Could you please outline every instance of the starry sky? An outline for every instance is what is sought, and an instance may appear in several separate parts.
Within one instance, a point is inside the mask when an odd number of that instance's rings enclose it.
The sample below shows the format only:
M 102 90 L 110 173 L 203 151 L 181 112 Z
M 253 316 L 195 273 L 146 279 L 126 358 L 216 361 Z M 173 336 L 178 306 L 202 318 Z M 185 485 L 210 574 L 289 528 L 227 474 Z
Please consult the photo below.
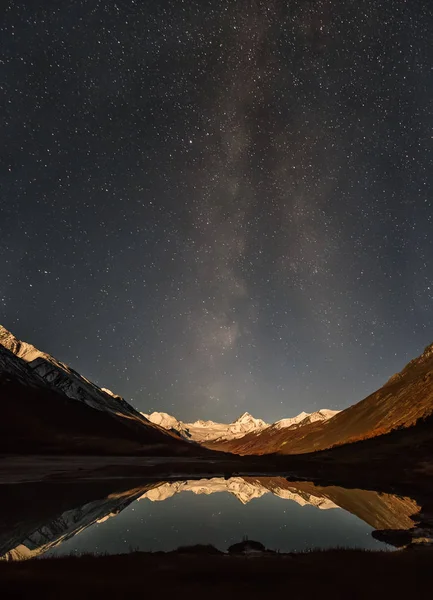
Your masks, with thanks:
M 131 400 L 140 411 L 164 410 L 186 421 L 201 418 L 232 420 L 245 410 L 268 421 L 322 408 L 343 409 L 371 392 L 433 340 L 433 207 L 433 17 L 430 0 L 329 0 L 280 2 L 276 0 L 78 0 L 21 2 L 8 0 L 1 24 L 2 162 L 0 213 L 0 321 L 16 335 L 59 358 L 95 382 Z

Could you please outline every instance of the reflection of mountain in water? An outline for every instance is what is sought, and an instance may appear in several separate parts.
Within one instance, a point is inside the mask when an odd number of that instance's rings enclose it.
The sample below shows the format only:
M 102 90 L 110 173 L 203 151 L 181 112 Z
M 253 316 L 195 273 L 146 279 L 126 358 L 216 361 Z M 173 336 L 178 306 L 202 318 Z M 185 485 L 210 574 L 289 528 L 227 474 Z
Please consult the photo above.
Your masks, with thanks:
M 416 501 L 410 498 L 368 490 L 356 489 L 348 489 L 336 486 L 319 486 L 307 481 L 288 481 L 283 477 L 265 477 L 261 478 L 245 478 L 247 482 L 259 483 L 270 490 L 286 490 L 308 499 L 312 494 L 316 497 L 320 497 L 323 501 L 327 500 L 332 502 L 337 506 L 353 514 L 375 529 L 406 529 L 413 526 L 412 516 L 419 512 L 420 508 Z
M 127 490 L 118 489 L 112 493 L 105 493 L 106 486 L 93 486 L 87 490 L 81 485 L 77 495 L 76 487 L 68 485 L 50 487 L 46 489 L 39 485 L 35 487 L 36 494 L 29 495 L 32 486 L 0 486 L 9 489 L 5 492 L 1 491 L 0 510 L 2 515 L 0 519 L 0 560 L 22 560 L 40 555 L 74 536 L 95 523 L 104 521 L 115 516 L 154 485 L 150 484 Z M 17 496 L 16 488 L 21 488 L 25 496 L 20 498 L 21 509 L 16 510 L 10 506 L 13 515 L 3 506 L 7 500 Z M 29 502 L 25 502 L 25 498 L 32 498 Z M 82 502 L 87 495 L 88 502 Z M 68 503 L 68 494 L 72 497 Z
M 101 522 L 111 517 L 116 515 L 133 501 L 138 496 L 131 496 L 125 500 L 113 499 L 108 498 L 86 504 L 79 508 L 70 510 L 63 513 L 59 517 L 48 522 L 38 529 L 32 532 L 15 547 L 7 553 L 2 558 L 8 560 L 18 560 L 32 558 L 45 552 L 55 546 L 78 534 L 86 528 L 96 522 Z
M 94 524 L 115 516 L 136 500 L 162 501 L 182 492 L 207 495 L 219 492 L 231 493 L 244 504 L 270 493 L 303 506 L 309 505 L 321 509 L 341 508 L 353 514 L 376 529 L 407 529 L 414 526 L 410 517 L 420 510 L 418 504 L 410 498 L 357 489 L 346 489 L 335 486 L 317 486 L 311 482 L 289 482 L 283 477 L 236 477 L 227 480 L 220 478 L 166 482 L 147 483 L 131 489 L 119 487 L 119 483 L 107 482 L 102 486 L 81 486 L 77 493 L 77 486 L 67 485 L 45 488 L 38 485 L 32 493 L 30 486 L 1 486 L 10 488 L 0 494 L 0 560 L 20 560 L 37 556 L 67 540 Z M 18 499 L 18 488 L 24 488 L 20 503 L 12 501 L 14 496 Z
M 279 497 L 284 499 L 291 500 L 302 506 L 311 505 L 321 509 L 325 509 L 338 508 L 338 506 L 328 498 L 312 493 L 298 493 L 287 488 L 287 486 L 283 487 L 277 483 L 270 488 L 265 484 L 268 478 L 256 479 L 236 477 L 226 480 L 223 478 L 218 478 L 169 482 L 160 485 L 145 493 L 140 499 L 147 499 L 153 501 L 163 501 L 181 492 L 191 492 L 195 494 L 203 494 L 207 495 L 224 492 L 234 495 L 242 504 L 246 504 L 252 500 L 259 498 L 270 492 Z M 279 478 L 283 482 L 288 483 L 284 478 Z

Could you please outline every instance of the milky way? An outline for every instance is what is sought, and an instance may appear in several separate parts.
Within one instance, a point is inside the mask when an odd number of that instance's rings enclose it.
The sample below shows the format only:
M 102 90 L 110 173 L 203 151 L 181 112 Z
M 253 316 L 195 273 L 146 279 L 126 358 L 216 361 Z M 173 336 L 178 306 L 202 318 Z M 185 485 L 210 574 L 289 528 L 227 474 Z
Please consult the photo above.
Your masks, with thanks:
M 94 381 L 128 398 L 142 411 L 164 410 L 187 421 L 200 418 L 231 419 L 246 410 L 268 421 L 321 408 L 342 409 L 375 389 L 432 341 L 433 247 L 432 11 L 428 1 L 389 0 L 346 2 L 208 1 L 76 2 L 8 2 L 2 29 L 2 73 L 4 104 L 1 220 L 0 321 L 16 335 L 55 355 Z

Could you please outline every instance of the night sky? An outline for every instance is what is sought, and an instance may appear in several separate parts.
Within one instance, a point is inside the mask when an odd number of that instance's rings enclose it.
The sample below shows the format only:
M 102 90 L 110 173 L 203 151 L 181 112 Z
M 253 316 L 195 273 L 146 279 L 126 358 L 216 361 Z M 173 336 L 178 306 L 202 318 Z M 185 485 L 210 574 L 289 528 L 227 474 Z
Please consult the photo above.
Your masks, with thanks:
M 269 421 L 321 408 L 341 409 L 365 397 L 433 340 L 433 73 L 433 12 L 430 0 L 239 1 L 199 0 L 35 1 L 9 1 L 1 19 L 2 161 L 0 229 L 0 321 L 16 335 L 59 358 L 97 383 L 122 395 L 142 411 L 163 410 L 185 420 L 204 418 L 231 420 L 246 410 Z

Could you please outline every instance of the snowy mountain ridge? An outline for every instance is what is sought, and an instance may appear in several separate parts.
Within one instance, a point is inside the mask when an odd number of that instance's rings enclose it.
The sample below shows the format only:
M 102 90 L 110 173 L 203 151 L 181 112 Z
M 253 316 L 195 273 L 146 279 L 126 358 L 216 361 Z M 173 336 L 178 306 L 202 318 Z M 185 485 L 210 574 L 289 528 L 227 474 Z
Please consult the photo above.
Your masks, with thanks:
M 121 416 L 134 417 L 140 421 L 144 421 L 140 413 L 119 396 L 104 388 L 100 388 L 65 364 L 48 354 L 39 350 L 31 344 L 20 340 L 0 324 L 0 366 L 3 372 L 9 372 L 19 378 L 20 382 L 30 385 L 46 385 L 61 392 L 71 399 L 82 402 L 95 409 Z
M 326 409 L 321 409 L 312 413 L 302 412 L 295 417 L 282 419 L 271 425 L 277 429 L 287 428 L 304 425 L 318 421 L 323 421 L 327 420 L 331 418 L 341 411 Z
M 193 440 L 200 443 L 213 441 L 238 439 L 249 433 L 257 433 L 268 428 L 280 429 L 285 428 L 296 428 L 317 421 L 324 421 L 330 419 L 339 412 L 327 409 L 322 409 L 312 413 L 303 412 L 292 418 L 282 419 L 272 424 L 267 423 L 261 419 L 258 419 L 246 412 L 231 423 L 221 423 L 210 421 L 199 420 L 191 423 L 185 423 L 179 420 L 175 417 L 164 412 L 154 412 L 150 414 L 142 413 L 145 418 L 154 423 L 169 430 L 174 430 L 181 434 L 184 438 Z

